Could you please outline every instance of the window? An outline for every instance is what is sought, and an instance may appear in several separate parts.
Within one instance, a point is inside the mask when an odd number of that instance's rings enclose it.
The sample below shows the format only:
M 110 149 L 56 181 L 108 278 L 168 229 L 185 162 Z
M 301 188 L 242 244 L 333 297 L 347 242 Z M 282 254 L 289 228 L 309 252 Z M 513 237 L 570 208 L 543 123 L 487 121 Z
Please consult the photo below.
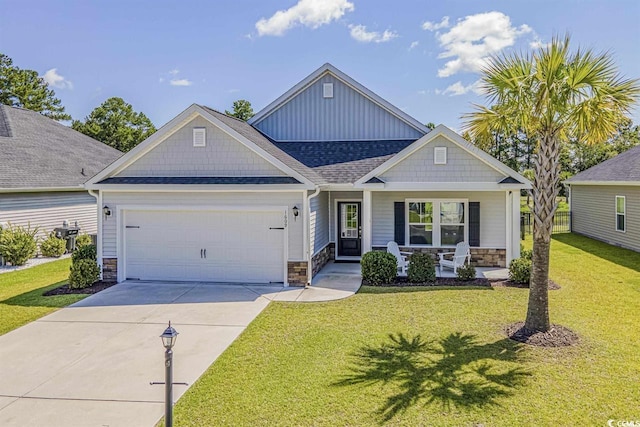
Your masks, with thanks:
M 463 202 L 440 202 L 440 227 L 441 245 L 444 246 L 455 245 L 460 242 L 464 241 L 465 206 Z
M 436 164 L 443 165 L 447 163 L 447 147 L 434 147 L 434 164 Z
M 206 145 L 206 128 L 193 128 L 193 146 L 196 147 L 205 147 Z
M 406 210 L 408 218 L 406 228 L 407 238 L 409 245 L 442 247 L 440 246 L 454 246 L 458 243 L 467 240 L 468 226 L 467 213 L 468 200 L 406 200 Z
M 626 200 L 625 196 L 616 196 L 616 230 L 624 232 L 626 231 Z
M 410 202 L 408 211 L 409 213 L 409 245 L 433 245 L 433 202 Z
M 341 233 L 342 231 L 341 237 L 346 238 L 358 238 L 359 231 L 358 216 L 358 204 L 342 204 L 341 207 L 341 222 L 342 220 Z

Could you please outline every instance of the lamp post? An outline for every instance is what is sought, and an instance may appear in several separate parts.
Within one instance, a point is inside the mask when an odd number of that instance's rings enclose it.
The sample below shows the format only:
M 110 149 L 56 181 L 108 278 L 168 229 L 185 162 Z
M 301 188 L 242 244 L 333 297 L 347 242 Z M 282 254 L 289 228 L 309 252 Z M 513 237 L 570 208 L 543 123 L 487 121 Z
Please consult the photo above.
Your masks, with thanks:
M 168 326 L 160 337 L 166 350 L 165 351 L 165 427 L 172 427 L 173 423 L 172 416 L 172 388 L 173 384 L 172 365 L 172 360 L 173 356 L 172 347 L 174 346 L 178 333 L 171 325 L 170 320 Z

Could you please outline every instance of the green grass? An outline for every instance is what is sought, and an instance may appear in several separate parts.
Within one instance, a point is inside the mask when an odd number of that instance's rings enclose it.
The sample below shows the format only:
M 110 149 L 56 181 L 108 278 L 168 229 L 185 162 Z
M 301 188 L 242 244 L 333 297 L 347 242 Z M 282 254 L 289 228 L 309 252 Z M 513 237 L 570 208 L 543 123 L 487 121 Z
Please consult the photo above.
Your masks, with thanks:
M 527 205 L 527 196 L 520 196 L 520 212 L 532 212 L 533 200 L 531 197 L 529 200 L 529 205 Z M 560 212 L 569 212 L 569 205 L 566 197 L 557 197 L 558 204 L 557 211 Z
M 67 280 L 69 273 L 70 259 L 63 259 L 18 271 L 0 274 L 0 331 L 1 335 L 52 312 L 82 299 L 88 295 L 66 295 L 46 297 L 41 295 L 48 290 L 63 285 Z
M 606 425 L 608 419 L 637 420 L 640 397 L 640 339 L 640 257 L 636 254 L 576 235 L 556 235 L 552 244 L 551 277 L 563 287 L 550 293 L 551 320 L 575 330 L 581 337 L 579 345 L 569 348 L 536 348 L 510 342 L 502 332 L 504 325 L 524 319 L 528 293 L 527 289 L 505 288 L 488 289 L 366 288 L 347 300 L 323 303 L 272 303 L 231 345 L 175 406 L 176 425 L 283 426 L 391 425 L 422 426 Z M 179 341 L 175 351 L 176 363 L 180 363 Z

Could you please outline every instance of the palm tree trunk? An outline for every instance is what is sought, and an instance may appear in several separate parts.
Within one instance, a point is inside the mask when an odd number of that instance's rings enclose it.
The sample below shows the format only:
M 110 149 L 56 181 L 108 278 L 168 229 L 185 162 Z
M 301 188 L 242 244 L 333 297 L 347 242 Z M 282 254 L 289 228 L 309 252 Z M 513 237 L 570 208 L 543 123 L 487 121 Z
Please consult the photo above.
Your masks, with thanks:
M 553 219 L 557 205 L 556 198 L 558 194 L 558 184 L 560 172 L 559 154 L 560 150 L 560 142 L 554 134 L 543 135 L 535 161 L 535 173 L 533 193 L 534 198 L 533 259 L 527 315 L 525 323 L 525 329 L 532 332 L 547 332 L 550 328 L 548 304 L 548 282 L 550 246 L 551 236 L 553 229 Z

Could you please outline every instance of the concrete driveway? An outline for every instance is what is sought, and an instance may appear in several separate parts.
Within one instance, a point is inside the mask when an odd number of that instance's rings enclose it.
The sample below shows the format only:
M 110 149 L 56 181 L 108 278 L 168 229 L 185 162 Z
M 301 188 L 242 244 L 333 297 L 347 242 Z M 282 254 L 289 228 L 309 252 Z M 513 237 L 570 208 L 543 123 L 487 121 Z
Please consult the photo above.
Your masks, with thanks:
M 164 386 L 150 386 L 150 381 L 164 381 L 164 350 L 159 337 L 170 319 L 179 334 L 174 351 L 174 381 L 192 384 L 264 308 L 274 299 L 288 299 L 287 289 L 271 286 L 177 283 L 125 283 L 115 286 L 0 337 L 0 426 L 153 426 L 164 414 Z M 175 385 L 174 400 L 179 398 L 188 387 Z

